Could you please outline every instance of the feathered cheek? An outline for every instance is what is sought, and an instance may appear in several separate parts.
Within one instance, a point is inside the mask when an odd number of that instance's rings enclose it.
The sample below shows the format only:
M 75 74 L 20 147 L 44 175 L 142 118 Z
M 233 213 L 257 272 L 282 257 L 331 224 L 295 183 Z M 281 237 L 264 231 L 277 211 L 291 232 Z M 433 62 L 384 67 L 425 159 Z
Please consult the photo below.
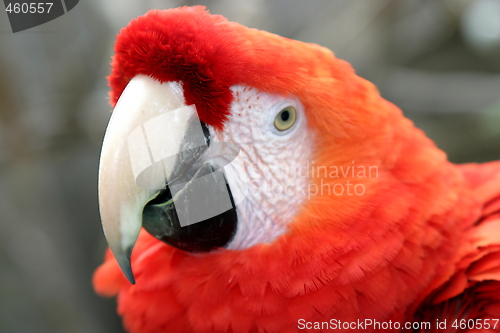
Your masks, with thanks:
M 239 148 L 239 153 L 236 159 L 225 168 L 225 173 L 233 193 L 237 193 L 240 188 L 242 195 L 235 195 L 241 203 L 237 204 L 238 228 L 233 240 L 227 245 L 229 249 L 241 250 L 260 243 L 271 243 L 279 236 L 287 231 L 290 224 L 308 198 L 309 169 L 315 137 L 309 132 L 303 106 L 296 97 L 277 94 L 270 94 L 248 86 L 239 85 L 231 87 L 235 100 L 231 106 L 231 113 L 222 131 L 214 131 L 214 140 L 235 143 Z

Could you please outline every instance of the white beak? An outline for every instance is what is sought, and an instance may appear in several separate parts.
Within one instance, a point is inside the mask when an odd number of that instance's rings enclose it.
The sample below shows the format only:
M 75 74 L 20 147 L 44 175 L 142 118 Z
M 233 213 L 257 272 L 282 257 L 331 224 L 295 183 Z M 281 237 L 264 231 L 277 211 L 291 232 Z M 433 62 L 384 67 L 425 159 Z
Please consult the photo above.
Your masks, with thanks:
M 101 154 L 99 172 L 99 201 L 102 224 L 107 241 L 124 274 L 131 283 L 135 283 L 130 261 L 131 252 L 139 233 L 142 222 L 142 211 L 146 204 L 158 190 L 165 187 L 165 182 L 171 173 L 184 136 L 193 117 L 197 117 L 195 107 L 185 105 L 181 84 L 174 82 L 160 83 L 147 76 L 139 75 L 132 79 L 123 92 L 113 112 L 105 134 Z

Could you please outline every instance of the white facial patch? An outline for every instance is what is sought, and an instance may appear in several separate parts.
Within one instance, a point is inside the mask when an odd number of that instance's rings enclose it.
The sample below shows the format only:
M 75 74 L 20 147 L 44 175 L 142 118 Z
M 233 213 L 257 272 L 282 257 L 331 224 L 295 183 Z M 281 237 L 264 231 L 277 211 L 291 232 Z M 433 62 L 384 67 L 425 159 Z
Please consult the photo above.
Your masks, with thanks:
M 226 177 L 231 188 L 236 187 L 244 187 L 248 189 L 245 199 L 237 205 L 238 222 L 237 233 L 227 248 L 231 249 L 244 249 L 259 243 L 269 243 L 287 231 L 287 227 L 307 199 L 308 177 L 308 166 L 311 165 L 313 138 L 307 127 L 303 106 L 298 99 L 292 96 L 285 97 L 280 95 L 261 92 L 254 88 L 238 85 L 231 88 L 234 98 L 230 114 L 222 132 L 211 129 L 212 142 L 230 142 L 235 144 L 241 149 L 238 158 L 225 168 Z M 279 112 L 289 106 L 293 106 L 297 112 L 297 118 L 295 124 L 285 131 L 279 131 L 274 124 L 275 119 Z

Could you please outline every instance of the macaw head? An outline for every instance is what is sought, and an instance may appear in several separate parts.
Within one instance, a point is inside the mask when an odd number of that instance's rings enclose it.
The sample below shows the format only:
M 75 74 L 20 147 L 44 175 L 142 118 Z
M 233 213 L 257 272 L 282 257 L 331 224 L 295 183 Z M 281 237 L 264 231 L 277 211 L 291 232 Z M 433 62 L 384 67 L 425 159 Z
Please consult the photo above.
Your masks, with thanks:
M 105 234 L 111 249 L 126 276 L 135 286 L 127 285 L 114 273 L 114 288 L 109 281 L 110 269 L 103 266 L 96 276 L 96 288 L 107 294 L 123 291 L 122 299 L 137 299 L 157 288 L 170 289 L 169 295 L 154 299 L 171 307 L 171 323 L 179 316 L 202 315 L 213 326 L 235 312 L 221 312 L 221 303 L 245 317 L 261 312 L 271 316 L 292 316 L 292 311 L 278 311 L 285 302 L 306 316 L 329 313 L 354 313 L 370 302 L 380 302 L 369 314 L 390 313 L 415 297 L 435 272 L 441 258 L 449 257 L 451 251 L 441 249 L 442 234 L 425 239 L 427 218 L 447 213 L 456 199 L 449 191 L 458 178 L 448 166 L 445 155 L 404 117 L 398 108 L 381 98 L 374 85 L 356 75 L 350 65 L 322 47 L 247 28 L 205 11 L 203 7 L 185 7 L 163 11 L 153 10 L 131 22 L 117 37 L 109 82 L 114 110 L 104 139 L 99 175 L 99 202 Z M 394 280 L 395 293 L 388 293 L 387 280 L 393 278 L 391 272 L 380 273 L 380 269 L 391 265 L 394 272 L 404 270 L 413 273 Z M 125 314 L 140 301 L 123 302 L 120 311 Z M 306 297 L 315 302 L 315 310 L 301 309 Z M 441 251 L 434 262 L 423 264 L 421 258 Z M 258 299 L 258 305 L 243 305 L 243 300 Z M 450 181 L 446 184 L 434 181 L 444 175 Z M 439 223 L 445 225 L 453 219 L 452 214 Z M 408 260 L 418 252 L 418 262 Z M 346 299 L 357 300 L 341 307 Z M 144 309 L 141 315 L 154 315 Z

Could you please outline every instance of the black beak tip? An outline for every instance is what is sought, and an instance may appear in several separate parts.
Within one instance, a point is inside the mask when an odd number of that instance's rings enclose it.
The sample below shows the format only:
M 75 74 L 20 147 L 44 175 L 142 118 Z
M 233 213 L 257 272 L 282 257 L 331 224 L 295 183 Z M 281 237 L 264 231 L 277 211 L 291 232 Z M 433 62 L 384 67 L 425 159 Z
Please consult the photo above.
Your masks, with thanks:
M 129 247 L 125 252 L 124 256 L 121 258 L 116 258 L 119 260 L 117 260 L 122 271 L 125 276 L 129 282 L 134 286 L 136 282 L 134 276 L 131 265 L 131 255 L 133 247 Z
M 128 281 L 133 285 L 137 284 L 136 283 L 131 267 L 132 266 L 128 266 L 128 268 L 124 270 L 123 271 L 124 274 Z

